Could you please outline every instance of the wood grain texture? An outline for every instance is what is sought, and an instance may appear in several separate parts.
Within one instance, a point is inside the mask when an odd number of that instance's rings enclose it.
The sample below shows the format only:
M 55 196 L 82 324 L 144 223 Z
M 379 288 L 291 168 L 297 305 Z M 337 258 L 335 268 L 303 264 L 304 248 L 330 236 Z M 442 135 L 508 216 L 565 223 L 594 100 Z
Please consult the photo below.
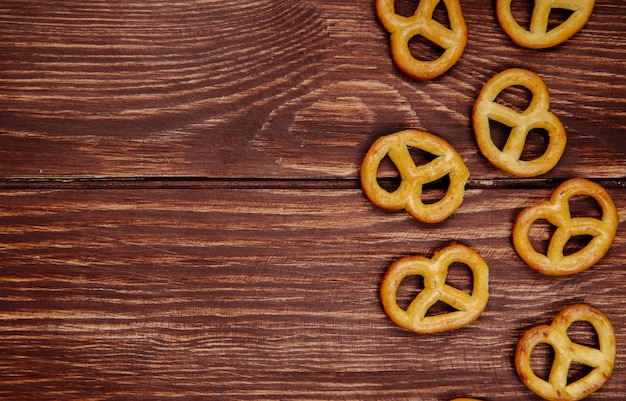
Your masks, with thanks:
M 613 378 L 589 400 L 622 401 L 626 390 L 626 290 L 623 265 L 626 248 L 623 226 L 608 254 L 593 268 L 571 277 L 551 278 L 534 273 L 515 253 L 510 239 L 513 220 L 521 209 L 547 197 L 561 181 L 575 176 L 595 179 L 610 191 L 623 221 L 626 214 L 626 2 L 598 0 L 590 21 L 580 33 L 556 48 L 540 51 L 517 48 L 498 26 L 492 1 L 462 0 L 470 40 L 462 58 L 445 76 L 421 83 L 402 75 L 389 58 L 388 35 L 376 19 L 374 1 L 204 0 L 145 1 L 3 0 L 0 7 L 0 400 L 386 400 L 447 401 L 459 397 L 474 397 L 483 401 L 538 400 L 516 377 L 513 361 L 514 346 L 525 329 L 549 322 L 565 305 L 588 302 L 606 313 L 616 328 L 618 354 Z M 568 149 L 555 169 L 541 178 L 515 179 L 492 167 L 477 150 L 469 116 L 477 94 L 488 79 L 508 67 L 527 67 L 543 77 L 551 93 L 551 108 L 568 130 Z M 382 212 L 365 199 L 358 180 L 359 165 L 370 144 L 379 137 L 405 128 L 423 129 L 445 138 L 458 150 L 471 172 L 464 204 L 451 218 L 437 225 L 421 224 L 402 212 Z M 452 332 L 420 337 L 397 327 L 385 315 L 378 298 L 379 283 L 389 264 L 407 255 L 429 255 L 454 241 L 473 247 L 490 265 L 490 299 L 485 313 L 471 326 Z M 511 90 L 502 100 L 520 105 L 528 100 L 522 91 Z M 585 327 L 575 327 L 572 336 L 594 343 Z M 451 278 L 464 288 L 472 278 L 458 270 Z M 397 0 L 403 13 L 415 6 L 410 0 Z M 426 192 L 430 200 L 442 194 L 436 186 Z M 387 169 L 380 174 L 393 185 L 394 173 Z M 544 369 L 550 356 L 545 351 L 537 360 Z M 580 212 L 594 212 L 594 206 L 583 201 Z M 528 18 L 528 7 L 517 14 Z M 545 238 L 547 226 L 536 233 Z
M 499 29 L 492 2 L 466 1 L 462 4 L 470 37 L 464 56 L 450 72 L 432 82 L 418 83 L 400 73 L 389 56 L 388 35 L 376 19 L 373 2 L 247 0 L 226 6 L 216 1 L 122 2 L 6 1 L 0 6 L 0 176 L 7 177 L 76 177 L 163 176 L 319 178 L 355 177 L 362 154 L 376 138 L 403 128 L 420 128 L 444 137 L 457 147 L 475 176 L 503 176 L 477 153 L 468 114 L 480 89 L 490 77 L 510 66 L 529 68 L 542 76 L 551 90 L 553 111 L 560 117 L 568 132 L 569 150 L 551 177 L 568 177 L 574 174 L 602 177 L 623 176 L 625 101 L 626 6 L 622 2 L 598 1 L 591 20 L 579 34 L 556 48 L 540 51 L 519 48 Z
M 371 205 L 358 190 L 183 190 L 177 189 L 111 190 L 60 190 L 6 191 L 0 193 L 0 213 L 2 266 L 0 327 L 0 395 L 6 399 L 389 399 L 448 400 L 465 394 L 487 400 L 535 399 L 516 377 L 513 364 L 513 349 L 523 330 L 549 321 L 566 305 L 579 302 L 594 304 L 613 320 L 620 350 L 626 347 L 624 334 L 625 296 L 622 263 L 626 250 L 622 227 L 608 255 L 588 271 L 571 277 L 551 278 L 534 273 L 516 255 L 509 240 L 513 218 L 523 208 L 549 196 L 548 190 L 499 190 L 497 199 L 489 199 L 483 190 L 470 190 L 463 206 L 449 221 L 432 226 L 418 223 L 405 213 L 382 212 Z M 383 312 L 377 293 L 382 275 L 394 260 L 414 254 L 428 256 L 455 240 L 479 251 L 490 266 L 490 301 L 484 314 L 471 326 L 452 332 L 426 336 L 414 335 L 394 325 Z M 593 400 L 619 400 L 626 386 L 625 363 L 621 351 L 612 378 Z M 613 190 L 617 204 L 626 204 L 623 192 Z M 467 228 L 481 221 L 481 230 Z

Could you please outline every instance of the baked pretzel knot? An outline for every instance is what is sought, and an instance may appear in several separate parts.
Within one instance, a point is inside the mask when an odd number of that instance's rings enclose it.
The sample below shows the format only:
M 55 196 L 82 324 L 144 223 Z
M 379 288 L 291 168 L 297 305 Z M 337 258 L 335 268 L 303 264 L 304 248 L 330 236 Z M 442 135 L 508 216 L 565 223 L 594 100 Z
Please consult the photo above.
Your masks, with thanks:
M 459 0 L 420 0 L 415 12 L 410 18 L 395 13 L 395 0 L 376 0 L 376 8 L 378 17 L 383 26 L 390 34 L 390 44 L 392 57 L 396 65 L 406 74 L 418 80 L 427 80 L 439 76 L 448 70 L 460 59 L 467 42 L 467 29 Z M 421 36 L 444 49 L 443 54 L 437 59 L 430 61 L 417 60 L 412 54 L 409 48 L 409 40 L 417 35 Z M 439 1 L 443 1 L 447 9 L 450 29 L 433 19 L 434 11 Z
M 464 194 L 464 188 L 469 176 L 469 171 L 458 154 L 452 146 L 442 139 L 434 135 L 416 130 L 404 130 L 378 139 L 371 147 L 363 160 L 361 170 L 361 180 L 364 193 L 375 204 L 383 209 L 394 210 L 404 209 L 418 220 L 429 223 L 434 223 L 442 221 L 451 215 L 462 203 Z M 377 179 L 377 173 L 381 162 L 387 154 L 395 165 L 402 180 L 398 188 L 394 192 L 389 192 L 380 186 Z M 422 198 L 423 186 L 449 175 L 450 184 L 444 197 L 436 202 L 432 203 L 423 203 Z M 417 166 L 414 161 L 409 151 L 410 147 L 417 148 L 437 156 L 434 160 L 424 165 Z
M 564 42 L 583 28 L 591 16 L 594 6 L 595 0 L 534 0 L 534 7 L 532 13 L 529 30 L 522 28 L 517 22 L 512 14 L 511 7 L 512 0 L 496 0 L 496 11 L 499 22 L 502 28 L 515 43 L 523 47 L 537 49 L 552 47 Z M 552 29 L 548 29 L 550 12 L 555 8 L 569 10 L 573 12 L 563 23 Z
M 573 274 L 585 270 L 601 259 L 609 249 L 615 236 L 619 221 L 616 207 L 607 191 L 599 185 L 583 178 L 575 178 L 565 182 L 556 189 L 548 201 L 544 201 L 523 210 L 518 216 L 515 222 L 512 235 L 514 247 L 519 255 L 529 266 L 543 274 L 554 276 Z M 546 254 L 538 253 L 530 242 L 529 233 L 532 224 L 541 219 L 546 220 L 557 228 L 550 239 Z M 571 217 L 569 201 L 572 197 L 593 197 L 600 207 L 602 212 L 601 219 L 590 217 Z M 581 249 L 569 255 L 564 255 L 564 247 L 573 236 L 590 236 L 591 240 Z
M 482 313 L 488 301 L 488 266 L 482 257 L 472 249 L 459 244 L 455 244 L 436 252 L 432 259 L 416 256 L 401 259 L 390 266 L 381 283 L 380 296 L 385 312 L 393 322 L 402 327 L 416 333 L 427 334 L 457 329 L 465 326 L 476 320 Z M 446 280 L 449 266 L 453 263 L 461 263 L 466 265 L 471 269 L 473 276 L 473 290 L 470 294 L 446 284 Z M 397 293 L 401 283 L 407 277 L 417 275 L 423 277 L 424 289 L 415 297 L 406 310 L 402 309 L 397 302 Z M 455 309 L 454 311 L 437 315 L 427 316 L 428 311 L 437 301 L 442 301 Z
M 566 141 L 566 135 L 563 125 L 555 115 L 549 111 L 550 101 L 548 90 L 542 79 L 536 74 L 528 70 L 517 68 L 512 68 L 499 73 L 488 81 L 481 90 L 473 109 L 473 125 L 476 138 L 479 147 L 484 156 L 495 166 L 515 176 L 528 177 L 544 174 L 553 168 L 559 161 L 565 149 Z M 527 108 L 521 113 L 496 101 L 499 94 L 504 90 L 513 86 L 521 86 L 529 89 L 532 94 L 532 98 Z M 543 129 L 547 131 L 549 140 L 544 153 L 534 160 L 521 160 L 528 136 L 532 129 Z M 512 128 L 509 137 L 501 151 L 492 140 L 490 124 L 491 119 Z
M 602 387 L 612 374 L 616 355 L 616 339 L 612 325 L 605 315 L 598 310 L 588 305 L 576 304 L 566 308 L 559 313 L 550 326 L 543 325 L 532 328 L 523 335 L 517 345 L 515 356 L 516 370 L 521 380 L 528 388 L 541 397 L 550 401 L 573 401 L 582 399 Z M 542 343 L 550 345 L 554 350 L 554 358 L 547 382 L 533 372 L 531 364 L 531 355 L 535 346 Z M 590 323 L 596 331 L 599 342 L 599 349 L 572 342 L 568 336 L 567 331 L 572 322 L 585 321 Z M 587 375 L 573 382 L 568 384 L 568 372 L 572 362 L 581 363 L 593 368 Z

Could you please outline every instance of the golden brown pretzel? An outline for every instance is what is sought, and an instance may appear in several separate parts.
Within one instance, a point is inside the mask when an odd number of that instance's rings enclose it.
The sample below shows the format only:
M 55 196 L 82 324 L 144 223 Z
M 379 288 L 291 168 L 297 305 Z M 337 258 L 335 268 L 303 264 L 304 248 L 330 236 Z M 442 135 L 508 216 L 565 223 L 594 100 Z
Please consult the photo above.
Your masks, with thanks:
M 381 283 L 380 294 L 381 300 L 386 313 L 393 322 L 402 327 L 416 333 L 427 334 L 457 329 L 465 326 L 476 320 L 482 313 L 488 301 L 488 279 L 489 273 L 487 264 L 479 254 L 470 248 L 459 244 L 454 244 L 437 252 L 431 259 L 418 256 L 409 257 L 398 260 L 388 269 Z M 471 295 L 445 283 L 448 272 L 448 267 L 455 262 L 467 265 L 473 273 L 473 289 Z M 406 310 L 402 309 L 397 302 L 397 292 L 403 279 L 416 275 L 422 276 L 424 281 L 424 288 L 414 299 Z M 441 315 L 427 316 L 428 310 L 439 300 L 457 309 Z
M 404 73 L 418 80 L 427 80 L 441 75 L 453 66 L 461 57 L 467 42 L 467 29 L 459 0 L 442 0 L 447 9 L 450 23 L 450 30 L 432 18 L 436 6 L 441 0 L 420 0 L 415 12 L 412 16 L 408 17 L 396 14 L 394 0 L 376 0 L 376 8 L 378 17 L 384 27 L 390 34 L 390 44 L 392 56 L 395 63 Z M 409 48 L 409 40 L 417 34 L 445 49 L 443 54 L 435 60 L 429 61 L 422 61 L 415 58 Z
M 563 126 L 557 117 L 549 111 L 550 101 L 548 90 L 542 79 L 535 73 L 524 69 L 512 68 L 499 73 L 488 81 L 481 90 L 473 108 L 473 126 L 477 142 L 482 153 L 495 166 L 515 176 L 528 177 L 544 174 L 553 168 L 559 161 L 564 151 L 566 143 L 566 134 Z M 495 101 L 498 96 L 503 90 L 513 86 L 522 86 L 530 90 L 532 94 L 532 99 L 526 110 L 520 113 Z M 532 160 L 521 160 L 527 137 L 531 130 L 541 128 L 547 131 L 549 139 L 544 155 Z M 490 120 L 495 120 L 511 128 L 509 137 L 502 151 L 495 145 L 491 136 Z
M 515 222 L 512 235 L 514 247 L 522 259 L 532 268 L 544 274 L 554 276 L 578 273 L 590 267 L 603 257 L 609 249 L 615 236 L 619 221 L 616 207 L 607 191 L 599 185 L 583 178 L 575 178 L 562 183 L 554 192 L 550 199 L 524 209 L 518 216 Z M 548 249 L 545 255 L 536 251 L 532 245 L 529 236 L 530 226 L 539 219 L 544 219 L 556 227 L 549 243 Z M 602 211 L 601 219 L 589 217 L 572 217 L 570 213 L 569 200 L 577 196 L 591 197 L 597 201 Z M 564 255 L 564 247 L 571 237 L 581 235 L 592 236 L 591 240 L 585 247 L 570 255 Z
M 612 326 L 607 317 L 598 310 L 588 305 L 576 304 L 566 308 L 559 313 L 550 326 L 545 325 L 537 326 L 527 331 L 521 338 L 517 345 L 515 356 L 516 370 L 522 382 L 532 391 L 543 398 L 550 401 L 574 401 L 582 399 L 600 388 L 606 383 L 612 374 L 616 355 L 616 337 Z M 554 350 L 554 360 L 547 381 L 539 377 L 533 372 L 531 364 L 531 355 L 535 346 L 541 343 L 549 344 Z M 570 325 L 578 321 L 587 321 L 595 328 L 599 342 L 599 349 L 594 348 L 572 342 L 568 336 L 567 330 Z M 587 375 L 572 383 L 567 384 L 569 367 L 572 362 L 581 363 L 593 368 Z
M 529 30 L 522 28 L 517 22 L 512 14 L 511 7 L 512 0 L 496 0 L 496 12 L 501 27 L 514 42 L 521 46 L 534 49 L 548 48 L 559 44 L 565 41 L 582 29 L 591 16 L 594 6 L 595 0 L 535 0 Z M 573 11 L 567 20 L 555 28 L 548 30 L 549 14 L 553 8 L 567 9 Z
M 394 210 L 404 209 L 417 219 L 424 222 L 433 223 L 442 221 L 451 215 L 462 203 L 464 194 L 464 188 L 469 176 L 469 171 L 458 154 L 452 146 L 442 139 L 432 134 L 416 130 L 405 130 L 393 134 L 381 137 L 371 146 L 362 163 L 361 172 L 361 180 L 364 193 L 375 204 L 383 209 Z M 377 171 L 382 160 L 387 154 L 395 165 L 400 174 L 402 181 L 399 187 L 393 192 L 389 192 L 380 186 L 377 180 Z M 445 197 L 434 203 L 426 204 L 422 202 L 422 190 L 424 185 L 442 178 L 449 175 L 450 184 Z M 409 152 L 409 147 L 419 148 L 438 157 L 426 165 L 416 166 Z

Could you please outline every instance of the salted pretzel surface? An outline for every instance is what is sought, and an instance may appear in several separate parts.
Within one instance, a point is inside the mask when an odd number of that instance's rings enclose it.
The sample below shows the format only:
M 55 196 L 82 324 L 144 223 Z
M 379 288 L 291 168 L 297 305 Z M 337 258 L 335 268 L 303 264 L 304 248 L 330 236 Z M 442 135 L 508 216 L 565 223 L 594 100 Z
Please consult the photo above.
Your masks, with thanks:
M 554 191 L 550 199 L 524 209 L 517 217 L 512 232 L 513 245 L 521 258 L 531 267 L 539 272 L 547 275 L 556 276 L 578 273 L 590 267 L 602 258 L 610 248 L 616 233 L 619 220 L 616 207 L 607 191 L 598 184 L 583 178 L 576 178 L 564 182 Z M 550 239 L 546 254 L 539 253 L 533 246 L 529 236 L 531 225 L 541 219 L 546 220 L 556 228 Z M 592 217 L 571 217 L 569 201 L 574 197 L 592 197 L 599 204 L 602 214 L 600 219 Z M 571 254 L 565 255 L 564 248 L 569 240 L 575 236 L 588 236 L 592 239 L 581 249 Z
M 523 47 L 537 49 L 552 47 L 564 42 L 582 29 L 591 16 L 594 6 L 595 0 L 534 0 L 534 6 L 532 13 L 529 30 L 520 26 L 513 15 L 511 8 L 512 0 L 496 0 L 496 13 L 501 27 L 514 42 Z M 566 21 L 549 30 L 549 14 L 555 8 L 573 11 Z
M 397 210 L 404 209 L 418 220 L 429 223 L 441 222 L 451 215 L 462 204 L 465 185 L 469 176 L 469 171 L 461 158 L 454 148 L 446 141 L 432 134 L 417 130 L 410 129 L 381 137 L 372 145 L 363 160 L 361 168 L 361 181 L 363 190 L 367 197 L 377 206 L 389 210 Z M 385 156 L 389 157 L 400 174 L 401 182 L 396 191 L 390 192 L 380 186 L 377 177 L 378 170 L 381 162 Z M 445 177 L 449 176 L 449 186 L 443 198 L 433 203 L 424 203 L 422 200 L 423 186 Z M 437 157 L 426 164 L 417 166 L 410 153 L 410 147 L 418 148 Z
M 576 401 L 586 397 L 604 385 L 612 375 L 616 354 L 616 339 L 613 327 L 607 317 L 594 307 L 584 304 L 576 304 L 563 309 L 553 321 L 551 325 L 542 325 L 532 328 L 523 334 L 517 345 L 515 355 L 515 362 L 517 373 L 521 380 L 528 388 L 541 397 L 550 401 Z M 531 355 L 535 347 L 542 343 L 550 345 L 554 351 L 554 357 L 549 376 L 547 381 L 537 376 L 534 372 L 531 365 Z M 584 321 L 590 323 L 596 332 L 600 348 L 595 348 L 573 342 L 568 336 L 567 331 L 571 324 L 578 321 Z M 588 374 L 568 385 L 568 373 L 572 362 L 580 363 L 588 366 L 592 369 Z
M 459 244 L 454 244 L 436 252 L 431 259 L 419 256 L 414 256 L 401 259 L 390 266 L 381 282 L 380 297 L 386 313 L 391 320 L 399 326 L 416 333 L 427 334 L 457 329 L 466 326 L 474 321 L 481 315 L 485 308 L 488 300 L 488 280 L 489 272 L 487 264 L 477 252 L 466 246 Z M 473 276 L 473 287 L 471 295 L 446 283 L 449 266 L 453 263 L 461 263 L 466 265 L 471 269 Z M 397 300 L 397 292 L 403 280 L 411 276 L 423 276 L 424 289 L 417 294 L 406 310 L 399 306 Z M 442 301 L 456 310 L 450 312 L 431 316 L 427 315 L 429 309 L 438 301 Z
M 421 0 L 412 16 L 406 17 L 395 13 L 395 0 L 376 0 L 376 9 L 379 20 L 384 27 L 390 34 L 390 45 L 392 57 L 396 65 L 406 74 L 418 80 L 428 80 L 439 76 L 451 68 L 460 58 L 465 48 L 467 41 L 467 29 L 459 0 Z M 443 54 L 435 60 L 420 60 L 414 57 L 409 47 L 409 41 L 418 34 L 422 37 L 444 49 Z M 432 18 L 434 11 L 439 1 L 443 1 L 447 9 L 450 29 Z
M 558 118 L 549 110 L 550 104 L 550 99 L 547 87 L 541 77 L 529 70 L 518 68 L 511 68 L 497 74 L 486 83 L 480 92 L 474 105 L 472 116 L 474 132 L 479 147 L 484 156 L 494 165 L 502 170 L 519 177 L 530 177 L 543 174 L 551 170 L 559 161 L 565 149 L 567 139 L 564 127 Z M 508 106 L 499 103 L 495 100 L 503 90 L 515 86 L 526 87 L 531 92 L 532 96 L 530 103 L 524 111 L 519 112 Z M 528 136 L 533 129 L 544 129 L 548 135 L 548 143 L 544 152 L 541 156 L 531 160 L 523 160 L 522 156 Z M 493 141 L 490 124 L 492 120 L 512 128 L 505 144 L 501 150 Z

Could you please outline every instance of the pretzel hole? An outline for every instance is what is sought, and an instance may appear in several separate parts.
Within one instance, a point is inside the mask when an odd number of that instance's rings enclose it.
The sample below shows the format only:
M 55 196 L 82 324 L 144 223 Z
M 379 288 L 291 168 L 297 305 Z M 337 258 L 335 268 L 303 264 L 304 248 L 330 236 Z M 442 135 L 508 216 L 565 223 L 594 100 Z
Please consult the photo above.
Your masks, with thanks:
M 434 10 L 432 17 L 432 19 L 438 22 L 446 28 L 451 29 L 451 25 L 449 17 L 448 9 L 445 5 L 444 1 L 439 1 Z
M 442 301 L 438 301 L 430 307 L 427 311 L 426 316 L 436 316 L 450 313 L 458 311 L 457 309 Z
M 586 377 L 590 373 L 594 370 L 594 368 L 585 364 L 579 363 L 575 361 L 571 361 L 570 368 L 568 372 L 567 385 L 571 384 Z
M 600 205 L 594 197 L 581 195 L 571 197 L 568 202 L 570 211 L 570 215 L 572 218 L 583 217 L 589 217 L 598 219 L 602 219 L 602 210 Z
M 448 272 L 446 278 L 446 284 L 465 292 L 471 295 L 473 288 L 473 284 L 474 278 L 473 273 L 470 267 L 464 263 L 458 262 L 453 262 L 448 268 Z
M 422 276 L 418 275 L 413 275 L 404 278 L 398 285 L 396 296 L 397 305 L 404 310 L 406 310 L 415 298 L 424 288 L 424 280 Z
M 415 13 L 419 3 L 419 1 L 413 0 L 394 0 L 394 12 L 400 16 L 409 17 L 413 16 Z M 439 1 L 433 11 L 432 19 L 438 22 L 444 26 L 450 29 L 450 24 L 448 11 L 443 1 Z
M 508 107 L 520 113 L 526 110 L 530 104 L 533 96 L 532 92 L 527 88 L 523 86 L 519 85 L 514 85 L 504 89 L 496 96 L 495 101 L 500 104 Z
M 574 321 L 569 327 L 567 331 L 568 336 L 572 342 L 590 347 L 592 348 L 599 349 L 599 341 L 597 333 L 591 323 L 584 321 Z M 588 375 L 593 369 L 593 367 L 574 361 L 570 364 L 570 369 L 568 373 L 568 384 L 572 383 L 581 379 Z
M 526 30 L 530 30 L 530 22 L 534 5 L 534 1 L 526 0 L 512 0 L 510 6 L 511 10 L 511 14 L 519 25 Z
M 528 236 L 531 244 L 535 251 L 544 255 L 547 253 L 550 242 L 552 236 L 556 230 L 556 226 L 555 226 L 545 219 L 537 219 L 530 227 Z
M 578 320 L 573 322 L 567 329 L 567 334 L 571 341 L 583 345 L 594 348 L 599 349 L 599 340 L 598 335 L 594 327 L 590 322 L 582 320 Z
M 549 15 L 548 21 L 548 25 L 547 30 L 548 32 L 562 24 L 570 18 L 573 13 L 573 10 L 566 9 L 562 8 L 552 8 Z
M 594 237 L 590 235 L 580 235 L 576 236 L 571 236 L 566 244 L 563 249 L 563 255 L 566 256 L 572 255 L 578 252 L 583 250 L 591 241 Z
M 450 179 L 449 175 L 446 175 L 436 180 L 423 185 L 422 188 L 422 203 L 427 205 L 436 203 L 445 197 L 447 193 L 446 189 L 450 188 Z
M 525 161 L 535 160 L 540 157 L 546 152 L 549 141 L 549 136 L 548 131 L 542 128 L 534 128 L 529 131 L 527 135 L 525 144 L 520 160 Z
M 530 358 L 530 363 L 532 371 L 540 378 L 545 381 L 548 381 L 552 366 L 554 362 L 555 352 L 553 348 L 550 344 L 546 343 L 538 343 L 533 349 Z
M 427 39 L 420 35 L 416 35 L 409 39 L 408 43 L 409 51 L 413 55 L 415 59 L 422 61 L 434 61 L 438 59 L 442 56 L 445 51 L 445 49 L 433 42 Z
M 415 0 L 395 0 L 394 3 L 394 12 L 401 16 L 408 17 L 413 16 L 417 8 L 418 2 Z
M 425 165 L 440 157 L 436 155 L 418 148 L 412 147 L 408 147 L 408 150 L 416 166 Z
M 492 141 L 497 148 L 501 151 L 503 150 L 506 143 L 510 135 L 511 131 L 511 127 L 508 126 L 495 120 L 490 120 L 489 126 L 490 128 L 490 133 Z
M 396 166 L 387 154 L 381 161 L 377 173 L 377 181 L 380 187 L 389 192 L 393 192 L 399 188 L 401 181 L 401 177 L 399 171 Z

